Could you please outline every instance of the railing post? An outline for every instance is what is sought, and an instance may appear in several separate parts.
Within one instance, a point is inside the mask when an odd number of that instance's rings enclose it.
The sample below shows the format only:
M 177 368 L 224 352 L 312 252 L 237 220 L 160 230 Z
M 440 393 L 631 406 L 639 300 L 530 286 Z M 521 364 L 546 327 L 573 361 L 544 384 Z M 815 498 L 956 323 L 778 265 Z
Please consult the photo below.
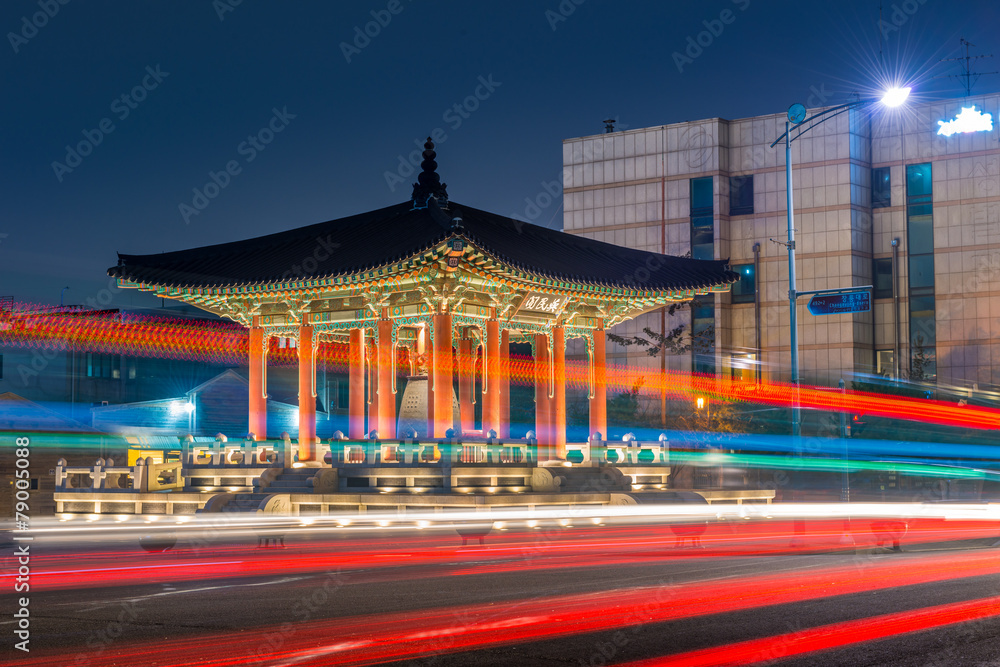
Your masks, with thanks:
M 132 475 L 132 489 L 144 493 L 149 492 L 149 466 L 146 465 L 146 460 L 140 457 L 133 466 Z
M 212 462 L 215 467 L 221 467 L 224 463 L 226 445 L 228 438 L 223 434 L 220 433 L 216 435 L 212 448 Z
M 103 488 L 106 476 L 105 463 L 105 459 L 98 459 L 89 475 L 93 481 L 92 484 L 92 489 L 97 490 Z

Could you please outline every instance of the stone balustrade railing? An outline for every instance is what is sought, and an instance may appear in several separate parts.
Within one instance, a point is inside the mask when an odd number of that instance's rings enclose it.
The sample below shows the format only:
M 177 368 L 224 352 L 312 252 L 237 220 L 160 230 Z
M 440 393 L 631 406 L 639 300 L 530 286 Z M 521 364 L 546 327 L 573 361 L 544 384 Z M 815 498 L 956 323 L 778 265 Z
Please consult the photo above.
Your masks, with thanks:
M 291 459 L 293 447 L 289 437 L 276 441 L 264 440 L 260 441 L 250 438 L 231 441 L 224 435 L 220 434 L 212 441 L 197 441 L 189 436 L 182 442 L 182 457 L 185 467 L 192 468 L 200 467 L 213 468 L 240 467 L 291 467 Z
M 115 466 L 112 459 L 98 459 L 92 467 L 67 466 L 65 459 L 59 459 L 55 472 L 55 491 L 98 491 L 149 492 L 183 488 L 184 482 L 181 462 L 153 463 L 152 458 L 138 459 L 133 467 Z
M 653 442 L 640 442 L 631 434 L 626 435 L 622 441 L 602 441 L 600 433 L 595 433 L 588 443 L 578 446 L 569 446 L 570 451 L 579 451 L 585 462 L 594 462 L 601 464 L 636 466 L 645 465 L 669 465 L 669 442 L 665 434 L 661 434 L 658 440 Z
M 420 442 L 412 438 L 391 442 L 374 439 L 355 441 L 334 438 L 329 440 L 330 455 L 324 461 L 334 465 L 380 466 L 385 465 L 482 464 L 534 464 L 539 460 L 539 446 L 533 436 L 526 439 L 505 439 L 491 438 L 471 440 L 452 438 L 428 442 Z M 640 442 L 629 434 L 620 442 L 603 440 L 598 432 L 586 443 L 569 444 L 567 448 L 568 458 L 571 463 L 628 466 L 669 466 L 669 442 L 664 434 L 655 442 Z
M 333 439 L 329 441 L 330 456 L 324 461 L 336 465 L 358 465 L 371 466 L 459 464 L 516 464 L 523 465 L 537 462 L 537 441 L 531 439 L 501 441 L 495 438 L 472 442 L 452 438 L 424 443 L 410 438 L 392 442 L 386 442 L 372 439 L 360 442 Z

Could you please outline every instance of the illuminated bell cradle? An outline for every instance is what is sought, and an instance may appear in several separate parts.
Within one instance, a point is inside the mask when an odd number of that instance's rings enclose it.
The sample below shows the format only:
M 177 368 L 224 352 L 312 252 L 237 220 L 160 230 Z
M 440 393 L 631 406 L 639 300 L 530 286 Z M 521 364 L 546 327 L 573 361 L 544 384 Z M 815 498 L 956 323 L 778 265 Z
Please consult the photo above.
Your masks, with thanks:
M 425 440 L 445 438 L 449 429 L 459 430 L 464 407 L 466 428 L 471 428 L 477 352 L 468 331 L 478 329 L 483 430 L 509 436 L 510 379 L 517 372 L 536 385 L 535 429 L 547 458 L 566 459 L 566 340 L 583 338 L 587 346 L 585 383 L 590 409 L 589 432 L 607 433 L 605 330 L 623 321 L 704 294 L 726 291 L 740 277 L 725 262 L 674 257 L 618 246 L 524 222 L 452 202 L 438 172 L 433 141 L 428 139 L 410 199 L 389 207 L 260 237 L 164 254 L 122 255 L 109 272 L 121 287 L 143 289 L 237 321 L 249 330 L 245 353 L 250 370 L 248 431 L 265 433 L 268 354 L 274 337 L 298 340 L 299 462 L 316 460 L 316 352 L 325 341 L 346 345 L 348 436 L 355 441 L 376 429 L 386 441 L 403 437 L 409 428 Z M 399 346 L 413 344 L 414 363 L 397 418 L 394 354 Z M 531 344 L 535 357 L 528 373 L 508 356 L 511 343 Z M 462 399 L 459 403 L 452 386 L 457 377 Z M 233 347 L 243 341 L 231 335 Z

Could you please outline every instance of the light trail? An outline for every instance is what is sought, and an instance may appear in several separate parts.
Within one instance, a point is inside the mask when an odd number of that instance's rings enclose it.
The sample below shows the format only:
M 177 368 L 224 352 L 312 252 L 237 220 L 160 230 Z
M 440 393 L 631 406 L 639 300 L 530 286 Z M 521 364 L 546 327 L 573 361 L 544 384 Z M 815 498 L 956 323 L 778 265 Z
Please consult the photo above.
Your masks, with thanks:
M 737 580 L 727 577 L 680 584 L 538 598 L 492 604 L 488 607 L 474 605 L 305 622 L 292 625 L 256 628 L 253 635 L 261 639 L 255 647 L 246 631 L 221 633 L 163 641 L 134 642 L 126 647 L 113 646 L 104 654 L 94 657 L 91 664 L 146 664 L 224 667 L 260 660 L 269 665 L 296 665 L 301 666 L 374 664 L 441 653 L 452 653 L 501 645 L 520 644 L 547 639 L 812 600 L 1000 573 L 1000 564 L 993 553 L 969 552 L 898 560 L 890 559 L 849 566 L 815 568 L 808 571 L 745 577 Z M 52 654 L 35 656 L 34 652 L 22 665 L 50 665 Z M 908 627 L 934 626 L 930 618 L 913 617 Z M 961 612 L 953 609 L 937 617 L 961 619 Z M 267 642 L 270 636 L 280 637 L 281 642 Z
M 11 313 L 4 313 L 0 328 L 0 345 L 8 347 L 88 351 L 142 357 L 195 360 L 225 365 L 246 364 L 249 340 L 248 331 L 236 323 L 148 316 L 128 312 L 55 310 L 31 304 L 15 304 Z M 607 386 L 609 391 L 627 391 L 636 386 L 657 397 L 664 388 L 669 398 L 691 400 L 700 395 L 719 401 L 788 407 L 796 400 L 801 407 L 840 413 L 847 412 L 978 429 L 1000 429 L 1000 410 L 950 402 L 853 391 L 833 392 L 826 388 L 767 382 L 757 383 L 722 377 L 696 375 L 674 371 L 652 372 L 647 367 L 607 365 Z M 318 365 L 343 372 L 349 362 L 346 343 L 320 343 L 317 352 Z M 534 380 L 534 361 L 514 355 L 500 372 L 514 384 L 531 385 Z M 567 386 L 579 388 L 588 387 L 589 370 L 586 361 L 566 360 Z M 295 365 L 295 348 L 280 348 L 274 340 L 268 359 L 275 365 Z M 400 371 L 409 366 L 409 356 L 402 350 L 396 361 Z
M 905 634 L 924 631 L 961 623 L 1000 616 L 1000 596 L 947 604 L 821 626 L 791 633 L 651 659 L 619 664 L 622 667 L 721 667 L 759 663 L 899 636 Z
M 494 513 L 418 514 L 373 514 L 344 517 L 310 517 L 306 524 L 294 518 L 230 520 L 232 525 L 217 526 L 209 519 L 173 524 L 85 523 L 42 521 L 33 531 L 39 551 L 33 559 L 32 586 L 37 590 L 110 586 L 310 572 L 334 567 L 349 571 L 364 569 L 374 558 L 397 567 L 448 565 L 451 571 L 466 573 L 569 567 L 585 568 L 612 562 L 625 566 L 675 559 L 805 553 L 901 543 L 907 545 L 960 540 L 1000 539 L 1000 505 L 900 504 L 833 504 L 596 507 L 527 511 L 502 510 Z M 137 548 L 140 536 L 174 536 L 181 548 L 163 554 L 147 553 Z M 489 547 L 459 548 L 456 528 L 471 528 L 489 536 Z M 285 534 L 291 549 L 255 549 L 250 546 L 261 534 Z M 689 527 L 701 528 L 697 540 L 702 549 L 685 551 L 680 542 Z M 0 585 L 12 585 L 14 573 L 0 574 Z M 73 555 L 58 555 L 58 548 L 73 548 Z M 245 546 L 224 546 L 238 540 L 252 541 Z M 432 569 L 412 576 L 441 576 Z M 88 543 L 101 549 L 87 554 Z M 368 534 L 387 541 L 372 541 Z M 473 555 L 478 563 L 467 565 Z

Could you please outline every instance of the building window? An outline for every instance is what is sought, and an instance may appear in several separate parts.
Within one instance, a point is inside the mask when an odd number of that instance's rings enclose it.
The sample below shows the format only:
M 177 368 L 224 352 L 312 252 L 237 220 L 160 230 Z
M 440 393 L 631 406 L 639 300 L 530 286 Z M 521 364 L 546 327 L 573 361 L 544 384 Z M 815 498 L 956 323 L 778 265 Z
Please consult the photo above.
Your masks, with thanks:
M 732 285 L 731 290 L 731 303 L 752 303 L 755 299 L 755 269 L 753 263 L 749 264 L 732 265 L 732 270 L 740 275 L 740 280 Z
M 874 266 L 873 271 L 874 278 L 873 283 L 873 298 L 877 299 L 882 298 L 891 298 L 893 294 L 892 258 L 876 258 L 873 262 Z
M 731 354 L 731 375 L 732 379 L 740 381 L 753 381 L 755 377 L 756 355 L 751 353 L 744 354 Z
M 711 294 L 698 297 L 692 304 L 691 344 L 693 356 L 693 369 L 695 373 L 715 374 L 715 296 Z
M 714 260 L 714 218 L 713 177 L 690 179 L 691 256 L 696 259 Z M 716 373 L 715 362 L 715 297 L 711 294 L 698 297 L 692 304 L 691 335 L 693 372 L 711 374 Z
M 692 215 L 699 214 L 706 214 L 711 215 L 714 209 L 713 200 L 713 177 L 708 177 L 690 179 L 691 201 L 691 205 Z
M 730 178 L 730 215 L 744 215 L 754 213 L 754 179 L 753 175 L 747 175 L 743 176 L 735 176 Z
M 871 182 L 872 180 L 872 192 L 871 196 L 872 208 L 891 207 L 890 167 L 872 168 Z
M 103 354 L 87 353 L 86 357 L 87 373 L 87 377 L 104 378 L 120 378 L 120 355 L 107 355 Z
M 714 260 L 714 229 L 713 180 L 711 176 L 706 178 L 691 179 L 690 184 L 691 206 L 690 212 L 691 222 L 691 232 L 692 258 Z
M 933 200 L 932 165 L 928 163 L 906 166 L 906 198 L 909 308 L 910 378 L 919 381 L 936 379 L 936 338 L 933 219 Z
M 876 371 L 878 375 L 885 377 L 892 377 L 894 370 L 894 350 L 889 349 L 887 350 L 878 350 L 876 353 Z

